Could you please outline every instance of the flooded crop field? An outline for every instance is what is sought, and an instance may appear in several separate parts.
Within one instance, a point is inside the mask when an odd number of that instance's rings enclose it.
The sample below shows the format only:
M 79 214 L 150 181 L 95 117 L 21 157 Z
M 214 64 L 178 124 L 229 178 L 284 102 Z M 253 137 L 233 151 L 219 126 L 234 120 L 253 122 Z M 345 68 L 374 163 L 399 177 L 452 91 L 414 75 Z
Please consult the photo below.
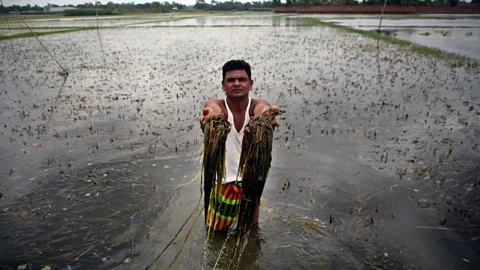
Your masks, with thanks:
M 258 13 L 239 12 L 234 16 L 229 13 L 219 12 L 208 16 L 197 13 L 186 13 L 156 14 L 132 16 L 117 16 L 101 17 L 98 21 L 98 26 L 105 28 L 130 27 L 178 26 L 285 26 L 292 22 L 294 23 L 307 24 L 299 20 L 292 20 L 281 15 Z M 28 19 L 25 21 L 36 29 L 44 29 L 64 27 L 70 28 L 81 27 L 97 27 L 97 21 L 95 17 L 54 17 L 50 18 L 42 18 Z M 18 18 L 0 21 L 0 27 L 2 35 L 8 35 L 8 30 L 13 29 L 21 29 L 28 30 L 22 20 Z
M 0 174 L 0 267 L 7 269 L 132 269 L 195 269 L 476 269 L 480 266 L 480 122 L 480 69 L 449 60 L 441 60 L 412 52 L 408 49 L 325 26 L 307 26 L 301 19 L 271 16 L 271 24 L 262 16 L 247 14 L 229 18 L 203 17 L 206 26 L 170 27 L 120 27 L 41 36 L 40 40 L 57 60 L 58 65 L 35 38 L 0 40 L 0 125 Z M 223 96 L 220 85 L 222 64 L 231 59 L 244 59 L 252 65 L 253 96 L 267 99 L 287 112 L 278 119 L 280 126 L 275 132 L 273 162 L 263 195 L 259 225 L 252 234 L 242 257 L 237 260 L 232 252 L 233 240 L 220 233 L 205 245 L 206 232 L 201 211 L 186 222 L 201 199 L 199 174 L 203 136 L 198 121 L 205 99 Z M 128 18 L 145 25 L 150 19 Z M 184 227 L 169 247 L 170 242 L 185 223 Z M 118 24 L 130 23 L 126 20 L 117 20 Z
M 480 27 L 480 16 L 476 15 L 425 15 L 421 16 L 403 15 L 387 15 L 382 21 L 382 33 L 390 36 L 416 43 L 421 45 L 440 49 L 444 51 L 461 55 L 474 59 L 480 60 Z M 379 16 L 340 16 L 334 17 L 328 16 L 318 16 L 323 20 L 364 30 L 377 30 L 379 25 Z

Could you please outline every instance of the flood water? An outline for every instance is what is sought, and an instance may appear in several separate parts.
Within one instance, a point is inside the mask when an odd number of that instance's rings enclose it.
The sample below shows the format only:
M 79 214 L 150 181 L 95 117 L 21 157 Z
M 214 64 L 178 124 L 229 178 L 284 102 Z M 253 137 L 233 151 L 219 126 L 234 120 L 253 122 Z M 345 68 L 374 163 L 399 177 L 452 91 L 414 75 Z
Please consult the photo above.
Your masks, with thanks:
M 480 172 L 479 114 L 480 110 L 480 70 L 415 54 L 406 49 L 382 43 L 360 36 L 321 26 L 230 27 L 125 28 L 100 30 L 101 46 L 96 30 L 39 37 L 45 45 L 69 73 L 65 80 L 59 73 L 61 69 L 34 38 L 16 39 L 0 42 L 1 90 L 0 164 L 2 175 L 0 186 L 0 265 L 8 270 L 23 266 L 39 269 L 45 266 L 75 269 L 141 269 L 151 265 L 155 269 L 164 269 L 171 265 L 175 269 L 230 269 L 234 265 L 244 269 L 477 269 L 480 264 L 479 194 Z M 266 99 L 287 112 L 278 119 L 280 126 L 275 133 L 272 167 L 264 192 L 258 228 L 253 231 L 241 259 L 232 262 L 234 245 L 229 237 L 217 234 L 207 245 L 202 212 L 194 211 L 201 197 L 199 174 L 202 136 L 198 121 L 204 101 L 211 97 L 223 97 L 220 85 L 222 64 L 230 59 L 244 59 L 251 63 L 254 83 L 253 96 Z M 171 246 L 156 259 L 192 213 L 192 217 Z M 283 188 L 286 179 L 291 187 Z
M 251 15 L 249 16 L 227 16 L 205 17 L 191 18 L 173 21 L 150 22 L 146 23 L 141 23 L 134 25 L 141 27 L 168 26 L 197 26 L 201 27 L 206 26 L 271 26 L 292 26 L 309 25 L 309 23 L 305 21 L 286 17 L 258 16 Z
M 154 21 L 162 21 L 172 19 L 178 19 L 195 17 L 202 15 L 185 13 L 181 14 L 172 14 L 163 13 L 159 14 L 146 14 L 135 16 L 100 16 L 98 19 L 98 27 L 119 27 Z M 93 27 L 97 26 L 97 17 L 67 17 L 59 16 L 61 17 L 41 18 L 30 19 L 27 17 L 24 18 L 25 22 L 31 27 L 42 28 L 69 27 Z M 9 28 L 26 28 L 25 23 L 20 19 L 14 16 L 13 18 L 2 20 L 0 27 L 6 30 Z
M 434 14 L 420 17 L 398 16 L 387 15 L 382 21 L 381 27 L 383 34 L 389 35 L 421 45 L 440 49 L 444 51 L 461 55 L 474 59 L 480 60 L 480 24 L 480 17 L 473 15 L 459 15 L 439 16 Z M 373 31 L 378 29 L 379 24 L 379 20 L 378 16 L 364 17 L 339 17 L 335 18 L 331 17 L 321 18 L 327 21 L 360 29 Z
M 192 13 L 149 14 L 126 16 L 101 16 L 98 21 L 95 17 L 61 17 L 41 19 L 27 19 L 27 24 L 38 32 L 48 32 L 53 30 L 81 27 L 123 28 L 138 27 L 222 27 L 255 26 L 259 27 L 272 26 L 306 26 L 310 24 L 300 18 L 313 17 L 326 21 L 369 31 L 377 31 L 381 15 L 363 14 L 281 14 L 258 12 L 237 12 L 235 13 L 214 13 L 210 14 Z M 437 48 L 446 52 L 457 54 L 476 60 L 480 60 L 480 16 L 473 14 L 431 14 L 397 15 L 386 14 L 382 21 L 382 34 L 389 35 L 418 44 L 429 47 Z M 28 32 L 24 22 L 16 18 L 0 22 L 0 35 L 13 35 Z

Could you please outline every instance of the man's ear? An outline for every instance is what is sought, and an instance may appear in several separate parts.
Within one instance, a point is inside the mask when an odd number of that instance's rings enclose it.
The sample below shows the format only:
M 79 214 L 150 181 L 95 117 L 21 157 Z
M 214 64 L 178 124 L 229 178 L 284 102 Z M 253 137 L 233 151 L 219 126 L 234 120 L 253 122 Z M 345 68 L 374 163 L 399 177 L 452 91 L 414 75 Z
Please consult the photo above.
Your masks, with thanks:
M 254 82 L 253 80 L 250 80 L 250 90 L 252 90 Z

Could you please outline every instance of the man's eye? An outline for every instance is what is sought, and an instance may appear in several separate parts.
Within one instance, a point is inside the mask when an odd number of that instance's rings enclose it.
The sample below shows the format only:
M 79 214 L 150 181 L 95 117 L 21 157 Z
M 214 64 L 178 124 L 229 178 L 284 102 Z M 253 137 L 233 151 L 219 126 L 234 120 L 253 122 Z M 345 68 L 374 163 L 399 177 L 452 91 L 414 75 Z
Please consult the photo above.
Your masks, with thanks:
M 248 81 L 248 78 L 244 77 L 241 77 L 237 78 L 227 78 L 226 81 L 228 83 L 234 83 L 237 79 L 238 81 L 243 83 Z

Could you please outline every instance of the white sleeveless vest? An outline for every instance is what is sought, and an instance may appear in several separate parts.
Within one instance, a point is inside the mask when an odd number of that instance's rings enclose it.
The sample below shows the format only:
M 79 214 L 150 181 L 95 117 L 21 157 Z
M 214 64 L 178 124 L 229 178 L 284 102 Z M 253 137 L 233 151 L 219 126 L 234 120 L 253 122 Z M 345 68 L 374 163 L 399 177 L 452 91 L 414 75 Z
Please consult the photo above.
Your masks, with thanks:
M 232 113 L 225 98 L 225 102 L 228 113 L 228 121 L 232 126 L 231 130 L 227 136 L 226 145 L 226 183 L 238 180 L 237 179 L 238 169 L 239 164 L 243 138 L 244 134 L 244 130 L 250 119 L 249 111 L 251 103 L 251 99 L 249 96 L 249 101 L 246 110 L 245 115 L 245 119 L 240 132 L 237 132 L 234 122 L 234 118 Z M 239 178 L 238 181 L 242 181 Z

